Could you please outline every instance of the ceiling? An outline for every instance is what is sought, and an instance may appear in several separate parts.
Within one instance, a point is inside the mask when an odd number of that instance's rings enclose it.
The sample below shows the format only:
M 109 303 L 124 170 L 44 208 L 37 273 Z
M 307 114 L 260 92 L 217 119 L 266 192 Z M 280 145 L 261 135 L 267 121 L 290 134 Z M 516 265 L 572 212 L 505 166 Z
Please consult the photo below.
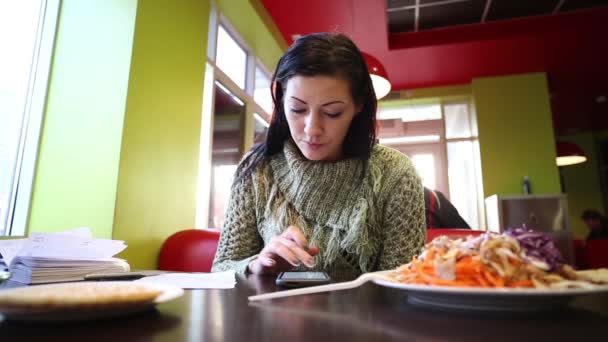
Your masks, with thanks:
M 608 1 L 602 0 L 583 1 L 579 0 L 442 0 L 388 0 L 386 6 L 389 30 L 390 33 L 414 32 L 433 29 L 443 28 L 460 25 L 478 24 L 503 20 L 543 15 L 552 15 L 576 10 L 599 7 L 608 5 Z
M 608 129 L 608 45 L 605 40 L 608 29 L 608 0 L 418 0 L 307 0 L 295 1 L 273 0 L 259 0 L 265 8 L 289 45 L 299 35 L 323 31 L 342 32 L 351 37 L 360 49 L 371 54 L 380 60 L 386 69 L 394 90 L 404 90 L 416 88 L 470 83 L 473 78 L 535 72 L 546 72 L 548 76 L 552 110 L 557 133 L 561 135 L 596 129 Z M 394 8 L 414 5 L 419 3 L 417 31 L 414 17 L 395 18 Z

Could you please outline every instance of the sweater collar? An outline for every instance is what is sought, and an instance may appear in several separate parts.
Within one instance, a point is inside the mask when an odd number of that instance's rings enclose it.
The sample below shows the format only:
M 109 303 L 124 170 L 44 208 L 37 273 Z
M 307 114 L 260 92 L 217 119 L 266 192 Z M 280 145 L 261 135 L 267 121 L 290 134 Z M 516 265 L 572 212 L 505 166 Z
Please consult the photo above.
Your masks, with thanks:
M 310 161 L 303 156 L 297 146 L 289 140 L 285 145 L 282 153 L 275 155 L 270 161 L 273 177 L 279 189 L 299 213 L 308 219 L 334 227 L 346 229 L 357 214 L 358 208 L 357 202 L 362 198 L 361 186 L 365 183 L 361 179 L 363 164 L 361 160 L 353 159 L 346 159 L 334 162 L 324 162 Z

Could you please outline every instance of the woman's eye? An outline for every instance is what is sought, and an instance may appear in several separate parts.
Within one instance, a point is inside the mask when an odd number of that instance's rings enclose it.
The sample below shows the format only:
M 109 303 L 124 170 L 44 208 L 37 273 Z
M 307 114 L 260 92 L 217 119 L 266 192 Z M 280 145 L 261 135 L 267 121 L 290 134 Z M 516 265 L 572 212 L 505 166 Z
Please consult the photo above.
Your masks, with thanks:
M 292 107 L 291 112 L 298 114 L 302 114 L 306 112 L 306 109 L 293 109 Z
M 336 118 L 340 116 L 343 113 L 341 112 L 337 112 L 333 113 L 327 112 L 325 114 L 330 117 L 332 118 Z

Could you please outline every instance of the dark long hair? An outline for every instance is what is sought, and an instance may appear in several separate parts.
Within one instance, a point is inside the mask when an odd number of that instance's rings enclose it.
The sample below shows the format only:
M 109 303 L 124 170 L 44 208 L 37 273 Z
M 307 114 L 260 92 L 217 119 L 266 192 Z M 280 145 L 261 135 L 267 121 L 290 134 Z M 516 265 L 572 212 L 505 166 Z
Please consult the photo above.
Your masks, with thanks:
M 242 163 L 237 172 L 239 179 L 246 177 L 257 167 L 259 163 L 282 151 L 284 144 L 291 136 L 283 105 L 285 88 L 289 79 L 295 76 L 329 76 L 341 78 L 349 82 L 351 95 L 356 106 L 362 110 L 355 114 L 343 143 L 343 154 L 345 158 L 356 158 L 367 162 L 376 140 L 376 116 L 377 102 L 376 97 L 366 63 L 360 51 L 348 37 L 342 34 L 330 33 L 315 33 L 298 38 L 294 43 L 279 60 L 271 81 L 272 95 L 274 110 L 267 134 L 266 141 L 254 147 Z

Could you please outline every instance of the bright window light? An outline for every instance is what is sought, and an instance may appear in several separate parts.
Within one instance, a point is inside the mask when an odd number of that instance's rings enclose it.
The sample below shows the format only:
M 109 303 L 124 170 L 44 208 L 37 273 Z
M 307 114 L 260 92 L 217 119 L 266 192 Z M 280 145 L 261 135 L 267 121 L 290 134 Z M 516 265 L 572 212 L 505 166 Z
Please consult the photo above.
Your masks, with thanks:
M 216 65 L 243 90 L 245 87 L 245 82 L 247 58 L 247 54 L 244 49 L 240 47 L 238 43 L 233 39 L 223 26 L 220 25 L 218 31 Z
M 412 143 L 438 142 L 440 139 L 440 135 L 425 135 L 421 136 L 400 137 L 390 138 L 385 138 L 379 139 L 379 143 L 385 145 L 405 144 Z
M 261 68 L 257 67 L 255 69 L 255 78 L 254 97 L 254 101 L 268 114 L 272 113 L 273 105 L 270 87 L 270 80 L 264 71 Z
M 430 189 L 436 189 L 435 174 L 435 163 L 433 154 L 413 154 L 411 159 L 423 182 L 424 186 Z
M 267 128 L 268 126 L 269 128 L 269 124 L 261 115 L 257 113 L 253 113 L 254 117 L 258 123 L 259 123 L 263 126 Z
M 410 122 L 434 120 L 438 120 L 442 118 L 441 107 L 439 104 L 432 104 L 430 105 L 421 105 L 390 108 L 379 108 L 378 112 L 377 119 L 382 120 L 400 119 L 404 122 Z

